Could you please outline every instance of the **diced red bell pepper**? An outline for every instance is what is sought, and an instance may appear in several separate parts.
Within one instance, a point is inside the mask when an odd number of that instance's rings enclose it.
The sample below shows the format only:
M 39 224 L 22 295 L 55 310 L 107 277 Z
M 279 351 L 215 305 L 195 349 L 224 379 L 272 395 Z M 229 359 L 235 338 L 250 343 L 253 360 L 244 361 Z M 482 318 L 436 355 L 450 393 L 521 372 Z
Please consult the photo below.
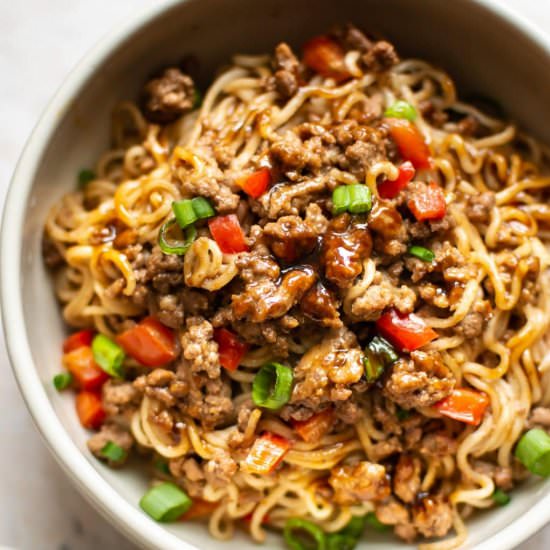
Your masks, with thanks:
M 90 347 L 94 336 L 94 331 L 90 329 L 86 329 L 75 333 L 66 338 L 63 344 L 63 352 L 68 353 L 80 347 L 86 346 Z
M 413 351 L 417 349 L 438 337 L 438 334 L 431 328 L 427 326 L 422 319 L 413 313 L 404 315 L 394 309 L 390 309 L 381 316 L 376 323 L 379 332 L 388 340 L 401 351 Z
M 199 498 L 193 498 L 193 502 L 191 507 L 186 513 L 181 516 L 180 521 L 186 521 L 199 518 L 207 517 L 211 515 L 216 509 L 220 503 L 207 501 Z
M 303 62 L 310 68 L 321 75 L 328 78 L 332 78 L 339 82 L 346 80 L 351 76 L 344 63 L 345 53 L 342 47 L 333 39 L 327 36 L 323 35 L 312 38 L 303 46 Z
M 230 371 L 236 370 L 240 363 L 243 357 L 249 349 L 249 346 L 243 342 L 232 332 L 224 328 L 219 328 L 214 331 L 214 339 L 218 344 L 219 361 L 223 367 Z
M 270 168 L 264 167 L 245 178 L 240 185 L 247 194 L 253 198 L 257 198 L 264 194 L 271 182 L 271 173 Z
M 331 430 L 335 420 L 334 410 L 331 407 L 324 410 L 303 421 L 298 421 L 292 420 L 291 422 L 295 430 L 303 440 L 310 443 L 318 441 Z
M 290 448 L 291 444 L 286 438 L 269 432 L 265 432 L 259 437 L 255 441 L 246 458 L 243 463 L 244 469 L 250 473 L 263 474 L 270 474 L 279 465 Z
M 438 402 L 435 406 L 441 414 L 455 420 L 476 426 L 480 424 L 482 420 L 489 403 L 489 397 L 484 393 L 479 391 L 466 388 L 457 388 L 452 391 L 450 395 Z
M 81 346 L 63 355 L 62 364 L 72 375 L 79 389 L 84 390 L 97 390 L 109 379 L 109 375 L 95 362 L 91 347 L 87 346 Z
M 210 231 L 214 239 L 223 253 L 231 254 L 248 251 L 248 247 L 245 241 L 245 237 L 236 214 L 230 214 L 223 216 L 218 216 L 210 219 L 208 223 Z
M 101 398 L 97 393 L 88 391 L 80 391 L 76 396 L 75 403 L 78 416 L 83 427 L 90 429 L 98 429 L 102 424 L 106 416 L 102 404 Z
M 166 364 L 174 360 L 177 355 L 176 339 L 173 331 L 161 323 L 153 317 L 147 317 L 134 327 L 118 335 L 116 338 L 117 343 L 123 348 L 126 353 L 143 365 L 150 367 L 158 367 Z
M 430 182 L 430 184 L 419 186 L 412 192 L 408 201 L 407 205 L 417 221 L 434 220 L 442 219 L 445 215 L 446 211 L 446 206 L 445 197 L 442 189 L 434 182 Z
M 432 162 L 429 148 L 419 130 L 413 123 L 406 119 L 388 118 L 383 122 L 387 127 L 392 138 L 395 142 L 401 156 L 412 163 L 416 169 L 428 169 L 432 168 Z
M 415 170 L 413 165 L 410 161 L 406 161 L 399 166 L 399 172 L 398 177 L 394 180 L 385 180 L 378 184 L 378 192 L 381 198 L 386 199 L 391 199 L 397 196 L 401 190 L 405 188 L 415 175 Z

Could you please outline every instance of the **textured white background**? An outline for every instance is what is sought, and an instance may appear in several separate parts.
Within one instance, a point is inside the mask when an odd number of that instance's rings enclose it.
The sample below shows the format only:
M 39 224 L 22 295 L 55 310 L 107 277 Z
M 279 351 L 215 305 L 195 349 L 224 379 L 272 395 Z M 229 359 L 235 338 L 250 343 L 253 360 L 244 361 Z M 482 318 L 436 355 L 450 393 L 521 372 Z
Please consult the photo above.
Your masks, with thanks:
M 2 205 L 12 171 L 24 143 L 47 102 L 68 72 L 80 58 L 102 35 L 119 21 L 156 0 L 0 0 L 0 205 Z M 0 544 L 20 550 L 91 550 L 96 548 L 126 550 L 134 547 L 119 535 L 78 495 L 47 451 L 33 425 L 15 385 L 8 363 L 3 340 L 0 336 L 0 482 Z M 517 10 L 550 33 L 550 0 L 500 0 Z M 550 548 L 550 526 L 521 547 L 526 550 L 542 550 Z

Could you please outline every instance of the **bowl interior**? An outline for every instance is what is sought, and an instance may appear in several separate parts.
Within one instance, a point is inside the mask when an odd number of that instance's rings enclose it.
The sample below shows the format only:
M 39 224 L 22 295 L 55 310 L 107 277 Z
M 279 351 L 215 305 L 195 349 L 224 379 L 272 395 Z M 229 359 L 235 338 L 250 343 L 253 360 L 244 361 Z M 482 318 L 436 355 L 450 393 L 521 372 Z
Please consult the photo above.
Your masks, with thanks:
M 145 545 L 171 548 L 179 545 L 176 536 L 198 548 L 215 547 L 203 526 L 195 523 L 158 526 L 138 511 L 137 504 L 147 485 L 147 475 L 136 466 L 115 473 L 88 456 L 85 444 L 86 436 L 75 417 L 72 397 L 55 393 L 49 381 L 60 365 L 60 345 L 65 331 L 40 254 L 41 229 L 50 205 L 73 187 L 78 169 L 92 164 L 108 143 L 108 124 L 111 107 L 120 99 L 135 97 L 147 75 L 164 64 L 177 61 L 187 54 L 195 54 L 200 63 L 200 84 L 205 87 L 218 67 L 227 63 L 234 52 L 259 53 L 269 51 L 282 39 L 298 47 L 306 38 L 339 22 L 352 21 L 363 28 L 382 34 L 395 42 L 403 56 L 422 57 L 442 66 L 459 82 L 463 93 L 476 92 L 497 99 L 511 116 L 550 143 L 550 104 L 546 96 L 550 75 L 550 57 L 537 43 L 483 5 L 469 0 L 411 2 L 407 0 L 318 1 L 296 0 L 190 0 L 183 3 L 174 2 L 149 21 L 132 29 L 123 40 L 112 36 L 71 77 L 54 102 L 24 156 L 14 183 L 24 188 L 11 194 L 6 217 L 15 225 L 4 227 L 4 243 L 13 238 L 15 244 L 3 246 L 3 270 L 9 253 L 18 260 L 18 273 L 4 282 L 4 301 L 8 339 L 20 383 L 25 376 L 24 392 L 29 402 L 45 396 L 43 415 L 32 407 L 37 422 L 44 433 L 52 408 L 59 423 L 45 435 L 86 492 L 111 517 Z M 495 541 L 485 543 L 550 493 L 550 484 L 532 482 L 517 490 L 510 506 L 477 516 L 469 522 L 470 544 L 479 548 L 492 548 Z M 17 335 L 23 351 L 15 351 L 15 332 L 24 328 L 10 321 L 10 307 L 22 302 L 25 334 Z M 234 540 L 223 545 L 228 549 L 251 550 L 258 547 L 238 532 Z M 360 548 L 395 548 L 395 538 L 369 538 Z M 98 503 L 97 490 L 107 481 L 117 492 L 109 502 Z M 500 549 L 513 545 L 514 534 L 499 543 Z M 270 538 L 270 548 L 283 547 L 278 537 Z M 65 438 L 63 450 L 53 439 Z M 122 517 L 133 519 L 132 528 Z M 32 362 L 25 355 L 30 348 Z M 84 454 L 76 459 L 77 449 Z M 74 454 L 72 463 L 65 458 Z

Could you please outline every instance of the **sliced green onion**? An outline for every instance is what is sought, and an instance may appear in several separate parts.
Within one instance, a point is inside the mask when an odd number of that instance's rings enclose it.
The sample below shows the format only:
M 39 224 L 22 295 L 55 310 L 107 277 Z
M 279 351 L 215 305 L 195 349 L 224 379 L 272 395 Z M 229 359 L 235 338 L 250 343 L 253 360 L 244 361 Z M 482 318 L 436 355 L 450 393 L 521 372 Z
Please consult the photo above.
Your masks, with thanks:
M 100 452 L 101 456 L 113 462 L 119 462 L 126 457 L 126 451 L 117 444 L 109 440 L 105 445 Z
M 341 529 L 338 533 L 350 536 L 356 538 L 361 537 L 364 531 L 367 521 L 367 515 L 363 516 L 353 516 L 352 518 L 345 527 Z
M 73 380 L 71 373 L 67 372 L 63 372 L 58 374 L 53 377 L 53 382 L 54 386 L 58 391 L 62 391 L 66 389 L 66 388 L 70 386 Z
M 326 538 L 326 550 L 352 550 L 356 548 L 358 541 L 358 539 L 349 535 L 338 533 L 329 534 Z
M 372 204 L 372 195 L 370 190 L 366 185 L 358 184 L 351 184 L 339 186 L 334 189 L 332 198 L 333 204 L 333 214 L 336 215 L 348 211 L 353 214 L 367 213 L 371 210 Z
M 78 177 L 78 185 L 80 189 L 84 188 L 89 182 L 95 180 L 96 176 L 95 172 L 89 169 L 83 169 L 79 172 Z
M 125 356 L 123 349 L 117 344 L 102 334 L 97 334 L 92 341 L 92 351 L 95 362 L 108 374 L 113 377 L 121 378 L 123 373 L 122 366 Z
M 410 121 L 414 121 L 416 119 L 417 115 L 416 109 L 409 103 L 402 100 L 398 100 L 394 103 L 385 111 L 384 116 L 390 118 L 399 118 L 406 119 Z
M 166 461 L 159 459 L 157 459 L 154 464 L 155 469 L 164 474 L 170 476 L 171 474 L 168 463 Z
M 333 192 L 332 198 L 333 206 L 333 214 L 337 215 L 347 211 L 349 206 L 350 199 L 348 190 L 347 185 L 343 185 L 335 188 Z
M 280 408 L 289 401 L 292 392 L 293 372 L 291 368 L 275 362 L 271 362 L 263 366 L 254 377 L 252 391 L 252 397 L 255 404 L 261 407 L 269 409 L 276 410 Z
M 140 507 L 151 517 L 157 521 L 162 522 L 168 522 L 176 520 L 184 514 L 192 505 L 192 501 L 183 490 L 173 483 L 169 482 L 164 482 L 150 489 L 141 499 L 139 503 Z
M 183 229 L 191 225 L 200 219 L 205 219 L 214 216 L 216 212 L 208 200 L 203 197 L 194 197 L 196 198 L 176 201 L 172 202 L 172 208 L 178 225 Z
M 196 87 L 193 92 L 193 109 L 196 109 L 200 107 L 203 101 L 202 94 Z
M 396 416 L 398 420 L 402 421 L 410 417 L 410 410 L 405 409 L 398 407 L 396 411 Z
M 372 512 L 366 515 L 366 522 L 368 526 L 377 531 L 382 532 L 388 531 L 390 528 L 390 526 L 383 523 L 379 521 L 375 514 L 375 513 Z
M 160 228 L 158 238 L 158 244 L 162 251 L 166 254 L 184 255 L 190 247 L 197 235 L 196 228 L 192 225 L 185 228 L 185 241 L 167 241 L 167 234 L 170 228 L 176 224 L 176 218 L 173 218 L 168 221 Z
M 413 245 L 408 250 L 409 254 L 418 258 L 426 262 L 431 262 L 435 259 L 435 255 L 433 251 L 425 247 Z
M 209 218 L 215 216 L 216 213 L 210 202 L 204 197 L 196 197 L 191 200 L 193 208 L 199 220 Z
M 492 498 L 495 503 L 501 506 L 503 506 L 509 503 L 511 499 L 509 495 L 505 492 L 500 489 L 496 488 L 492 494 Z
M 544 431 L 540 429 L 531 429 L 522 436 L 516 446 L 515 453 L 516 458 L 530 471 L 535 474 L 544 477 L 550 476 L 550 436 Z
M 193 209 L 193 205 L 190 199 L 184 199 L 186 200 L 174 201 L 172 204 L 172 208 L 177 222 L 179 226 L 183 229 L 197 221 L 198 217 Z
M 364 362 L 367 381 L 372 382 L 376 380 L 381 376 L 385 369 L 395 362 L 399 357 L 392 345 L 386 340 L 379 336 L 375 336 L 369 343 L 365 351 Z
M 290 518 L 285 524 L 283 535 L 286 543 L 293 550 L 327 550 L 326 538 L 322 529 L 312 522 L 298 518 Z
M 350 213 L 355 214 L 365 213 L 370 211 L 372 206 L 372 195 L 368 186 L 359 184 L 347 185 L 350 200 L 348 209 Z

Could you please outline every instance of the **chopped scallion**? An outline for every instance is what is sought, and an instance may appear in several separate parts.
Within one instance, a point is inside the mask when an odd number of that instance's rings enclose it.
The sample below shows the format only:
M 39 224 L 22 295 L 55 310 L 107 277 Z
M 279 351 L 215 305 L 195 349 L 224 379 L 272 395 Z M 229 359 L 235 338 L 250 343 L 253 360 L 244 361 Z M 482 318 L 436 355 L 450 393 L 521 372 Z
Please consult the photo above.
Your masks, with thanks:
M 541 429 L 536 428 L 528 431 L 524 434 L 516 445 L 515 454 L 516 458 L 531 472 L 542 477 L 546 477 L 550 476 L 550 437 L 546 432 Z
M 168 463 L 164 460 L 160 459 L 157 459 L 154 464 L 155 469 L 162 473 L 163 474 L 168 476 L 171 475 L 171 474 Z
M 200 219 L 206 219 L 215 216 L 216 213 L 210 202 L 204 197 L 194 197 L 191 201 L 193 208 L 199 220 Z
M 157 521 L 162 522 L 168 522 L 176 520 L 184 514 L 192 506 L 192 501 L 183 490 L 173 483 L 169 482 L 164 482 L 150 489 L 141 499 L 139 503 L 140 507 L 151 517 Z
M 70 372 L 63 372 L 58 374 L 53 377 L 53 382 L 54 386 L 58 391 L 62 391 L 69 387 L 72 384 L 73 378 Z
M 194 223 L 198 218 L 193 208 L 193 205 L 190 199 L 184 199 L 186 200 L 174 201 L 172 204 L 172 209 L 174 213 L 176 220 L 178 224 L 182 229 Z
M 260 369 L 254 378 L 252 390 L 252 397 L 255 404 L 261 407 L 276 410 L 280 408 L 287 403 L 291 396 L 293 379 L 293 372 L 291 368 L 274 362 L 265 365 Z
M 367 381 L 373 382 L 379 378 L 387 367 L 394 363 L 399 357 L 392 345 L 386 340 L 379 336 L 375 336 L 369 343 L 365 351 L 364 362 Z
M 215 215 L 215 211 L 208 200 L 203 197 L 194 197 L 196 198 L 176 201 L 172 202 L 172 207 L 177 223 L 180 228 L 184 229 L 191 225 L 200 219 L 206 219 Z
M 405 101 L 401 100 L 397 100 L 385 111 L 384 116 L 388 118 L 399 118 L 406 119 L 410 121 L 414 121 L 416 119 L 417 115 L 416 109 L 409 103 Z
M 332 198 L 333 206 L 333 214 L 336 215 L 348 211 L 353 214 L 367 213 L 371 210 L 372 204 L 372 195 L 370 190 L 366 185 L 358 184 L 340 185 L 334 189 Z
M 409 254 L 418 258 L 425 262 L 431 262 L 435 259 L 435 255 L 433 251 L 427 248 L 420 246 L 414 245 L 409 248 L 408 252 Z
M 283 534 L 286 544 L 293 550 L 327 550 L 327 543 L 325 535 L 321 528 L 309 521 L 299 518 L 291 518 L 286 521 Z
M 355 538 L 359 538 L 363 534 L 367 521 L 367 515 L 363 516 L 353 516 L 352 518 L 344 528 L 339 531 L 340 534 L 344 534 Z
M 126 456 L 126 451 L 117 444 L 109 440 L 101 450 L 100 455 L 112 462 L 119 462 L 123 460 Z
M 501 506 L 503 506 L 509 503 L 511 499 L 509 495 L 505 492 L 499 488 L 495 489 L 492 495 L 492 498 L 495 503 Z
M 122 366 L 125 356 L 123 349 L 117 344 L 102 334 L 97 334 L 92 341 L 92 349 L 94 360 L 106 373 L 115 378 L 121 378 L 123 374 Z
M 396 411 L 396 416 L 398 420 L 402 421 L 410 417 L 410 410 L 405 409 L 398 407 Z
M 353 550 L 357 547 L 358 539 L 346 534 L 338 533 L 329 534 L 326 538 L 326 550 Z
M 375 513 L 372 512 L 368 514 L 367 513 L 366 520 L 367 525 L 375 530 L 380 532 L 384 532 L 390 529 L 390 526 L 387 525 L 379 521 L 375 514 Z
M 176 218 L 173 218 L 168 221 L 160 228 L 158 238 L 158 244 L 162 251 L 166 254 L 184 255 L 190 247 L 196 238 L 197 234 L 195 226 L 193 225 L 186 227 L 184 231 L 185 235 L 185 239 L 182 241 L 168 241 L 168 232 L 173 226 L 177 224 Z
M 95 180 L 96 176 L 95 172 L 89 169 L 83 169 L 79 172 L 78 177 L 78 185 L 80 189 L 83 189 L 89 182 Z

